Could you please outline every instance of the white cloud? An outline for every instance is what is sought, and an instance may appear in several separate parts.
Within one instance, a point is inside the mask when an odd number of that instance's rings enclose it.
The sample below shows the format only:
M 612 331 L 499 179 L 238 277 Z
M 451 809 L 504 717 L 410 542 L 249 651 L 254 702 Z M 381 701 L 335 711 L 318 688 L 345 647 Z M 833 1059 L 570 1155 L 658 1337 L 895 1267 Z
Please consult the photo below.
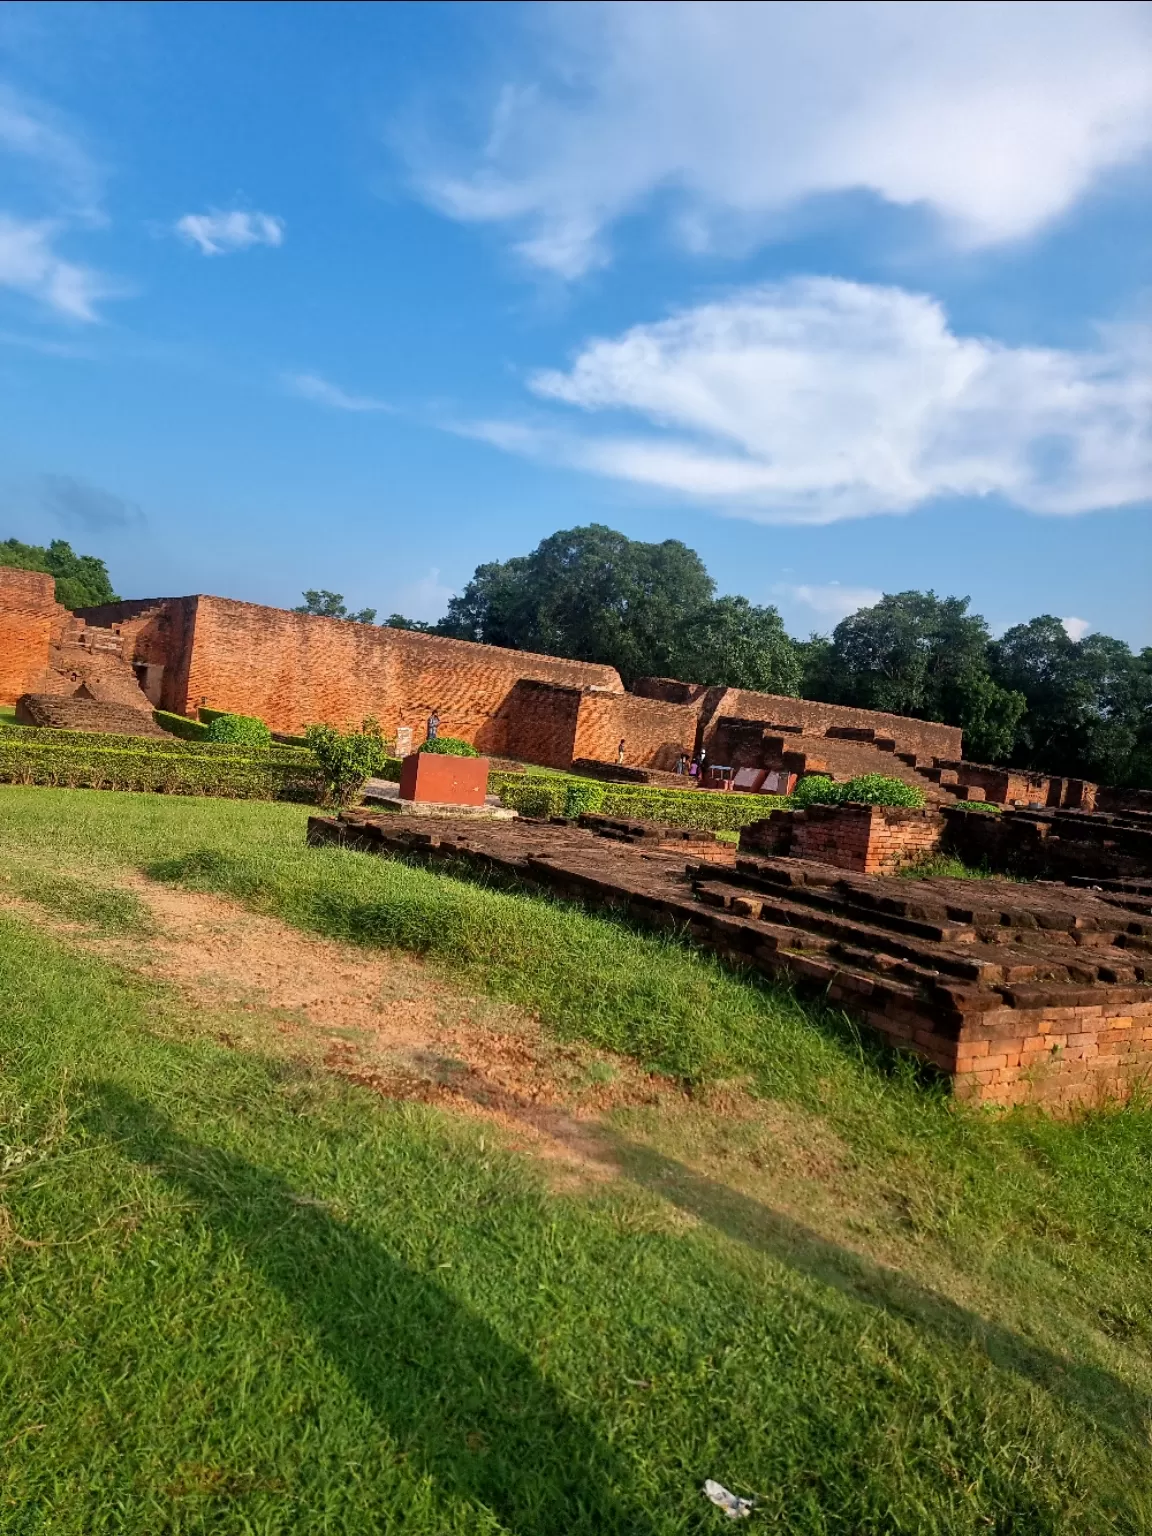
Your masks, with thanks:
M 292 392 L 307 400 L 335 409 L 353 412 L 388 412 L 393 409 L 388 403 L 372 397 L 352 395 L 319 376 L 312 374 L 297 374 L 285 377 L 285 383 Z
M 824 584 L 781 584 L 774 588 L 774 594 L 787 601 L 810 609 L 822 619 L 835 624 L 848 615 L 877 604 L 884 594 L 879 590 L 866 587 L 844 586 L 837 582 Z
M 1060 619 L 1061 623 L 1070 639 L 1075 642 L 1080 641 L 1092 628 L 1090 621 L 1073 616 Z
M 1026 236 L 1066 210 L 1105 169 L 1132 160 L 1152 144 L 1152 31 L 1148 7 L 1111 0 L 1057 4 L 836 0 L 821 4 L 713 0 L 697 3 L 621 0 L 598 4 L 533 8 L 528 24 L 540 45 L 530 62 L 531 82 L 500 88 L 483 151 L 455 172 L 425 162 L 417 171 L 426 197 L 454 218 L 511 225 L 527 260 L 571 278 L 607 260 L 605 231 L 659 192 L 677 196 L 680 237 L 692 248 L 708 247 L 717 228 L 734 221 L 749 228 L 812 195 L 864 189 L 896 205 L 930 207 L 959 244 L 982 244 Z
M 94 308 L 95 301 L 114 292 L 95 271 L 88 267 L 65 260 L 53 249 L 53 241 L 60 231 L 60 224 L 51 220 L 22 221 L 0 213 L 0 284 L 34 297 L 64 315 L 84 321 L 95 321 L 98 317 Z
M 97 204 L 101 176 L 83 146 L 57 122 L 46 106 L 32 103 L 6 87 L 0 85 L 0 155 L 3 159 L 5 195 L 10 207 L 0 212 L 0 285 L 28 295 L 72 320 L 96 321 L 95 301 L 117 291 L 93 268 L 64 258 L 56 251 L 56 242 L 70 227 L 98 225 L 105 222 Z M 37 213 L 11 211 L 17 202 L 23 209 L 39 209 Z
M 849 517 L 904 512 L 938 497 L 996 495 L 1034 513 L 1073 514 L 1138 502 L 1152 495 L 1152 353 L 1145 336 L 1115 330 L 1094 353 L 1007 345 L 951 332 L 941 305 L 923 294 L 826 278 L 804 278 L 751 289 L 585 346 L 568 372 L 542 371 L 529 382 L 538 396 L 591 413 L 629 413 L 639 430 L 593 429 L 570 419 L 561 426 L 487 421 L 461 429 L 511 451 L 686 495 L 733 514 L 770 522 L 826 523 Z
M 175 229 L 186 240 L 198 246 L 202 253 L 211 256 L 247 249 L 256 245 L 281 246 L 284 236 L 284 220 L 265 213 L 236 210 L 225 212 L 214 210 L 204 214 L 187 214 L 176 221 Z

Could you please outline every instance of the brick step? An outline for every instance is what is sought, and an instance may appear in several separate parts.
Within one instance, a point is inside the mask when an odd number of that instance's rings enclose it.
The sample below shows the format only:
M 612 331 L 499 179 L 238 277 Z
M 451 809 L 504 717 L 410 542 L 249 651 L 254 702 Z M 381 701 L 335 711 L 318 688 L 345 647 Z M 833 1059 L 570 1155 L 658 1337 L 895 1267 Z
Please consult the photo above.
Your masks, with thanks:
M 835 941 L 861 953 L 893 957 L 914 967 L 927 980 L 937 981 L 943 975 L 987 988 L 1004 984 L 1045 980 L 1095 982 L 1099 968 L 1068 952 L 1040 953 L 1030 947 L 1024 954 L 1005 954 L 1005 947 L 973 943 L 972 931 L 961 927 L 929 929 L 920 935 L 905 935 L 863 920 L 829 901 L 825 907 L 774 897 L 769 903 L 714 878 L 695 883 L 695 892 L 704 904 L 730 910 L 743 917 L 798 929 Z

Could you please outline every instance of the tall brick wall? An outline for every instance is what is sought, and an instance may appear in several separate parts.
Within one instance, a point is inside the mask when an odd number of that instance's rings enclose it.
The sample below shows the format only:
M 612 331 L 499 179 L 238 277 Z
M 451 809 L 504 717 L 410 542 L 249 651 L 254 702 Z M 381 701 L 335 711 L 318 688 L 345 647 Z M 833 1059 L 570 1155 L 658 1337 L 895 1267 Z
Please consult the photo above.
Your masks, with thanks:
M 672 770 L 679 755 L 693 752 L 696 732 L 696 712 L 689 706 L 628 694 L 615 694 L 585 691 L 581 697 L 573 757 L 615 762 L 620 741 L 624 740 L 624 763 L 631 766 Z
M 34 691 L 48 669 L 51 647 L 67 626 L 70 618 L 68 611 L 56 602 L 54 577 L 43 573 L 0 566 L 0 703 L 13 704 L 24 693 Z
M 418 740 L 433 709 L 440 715 L 440 734 L 461 736 L 489 754 L 506 755 L 520 705 L 510 696 L 522 678 L 576 688 L 593 686 L 623 692 L 615 669 L 410 632 L 310 616 L 207 596 L 147 600 L 82 611 L 87 619 L 118 629 L 135 648 L 135 659 L 163 665 L 163 707 L 193 714 L 200 705 L 258 715 L 277 731 L 294 732 L 321 720 L 347 728 L 374 714 L 389 736 L 400 726 L 411 726 Z M 520 725 L 517 754 L 531 761 L 550 762 L 548 743 L 537 757 L 526 725 Z

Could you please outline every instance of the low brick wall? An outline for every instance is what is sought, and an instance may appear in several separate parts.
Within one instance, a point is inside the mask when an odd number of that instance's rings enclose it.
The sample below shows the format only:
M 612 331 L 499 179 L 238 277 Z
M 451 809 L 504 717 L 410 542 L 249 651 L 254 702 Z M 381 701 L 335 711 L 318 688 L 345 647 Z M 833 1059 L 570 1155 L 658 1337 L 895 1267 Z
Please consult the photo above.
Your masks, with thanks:
M 944 828 L 943 816 L 935 810 L 848 804 L 812 806 L 804 810 L 774 810 L 768 819 L 745 826 L 740 835 L 740 850 L 811 860 L 863 874 L 887 873 L 938 848 Z
M 950 1065 L 955 1092 L 960 1096 L 1000 1104 L 1035 1102 L 1057 1106 L 1125 1097 L 1139 1081 L 1152 1079 L 1152 1001 L 1125 1001 L 1066 1007 L 1048 1005 L 1026 1010 L 1008 1008 L 984 1014 L 958 1038 Z

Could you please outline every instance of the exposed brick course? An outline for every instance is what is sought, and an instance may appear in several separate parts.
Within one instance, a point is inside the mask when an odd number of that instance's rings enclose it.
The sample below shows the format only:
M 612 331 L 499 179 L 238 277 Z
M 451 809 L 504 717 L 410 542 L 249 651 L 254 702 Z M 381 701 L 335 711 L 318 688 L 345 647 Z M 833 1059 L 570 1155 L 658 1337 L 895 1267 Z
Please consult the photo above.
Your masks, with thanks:
M 55 582 L 50 575 L 0 565 L 0 703 L 12 705 L 22 695 L 34 690 L 47 669 L 50 648 L 70 620 L 69 612 L 55 601 Z
M 815 805 L 803 810 L 777 810 L 765 820 L 751 824 L 740 831 L 740 850 L 816 861 L 865 874 L 888 872 L 938 847 L 944 826 L 942 815 L 934 810 L 849 804 L 837 805 Z

